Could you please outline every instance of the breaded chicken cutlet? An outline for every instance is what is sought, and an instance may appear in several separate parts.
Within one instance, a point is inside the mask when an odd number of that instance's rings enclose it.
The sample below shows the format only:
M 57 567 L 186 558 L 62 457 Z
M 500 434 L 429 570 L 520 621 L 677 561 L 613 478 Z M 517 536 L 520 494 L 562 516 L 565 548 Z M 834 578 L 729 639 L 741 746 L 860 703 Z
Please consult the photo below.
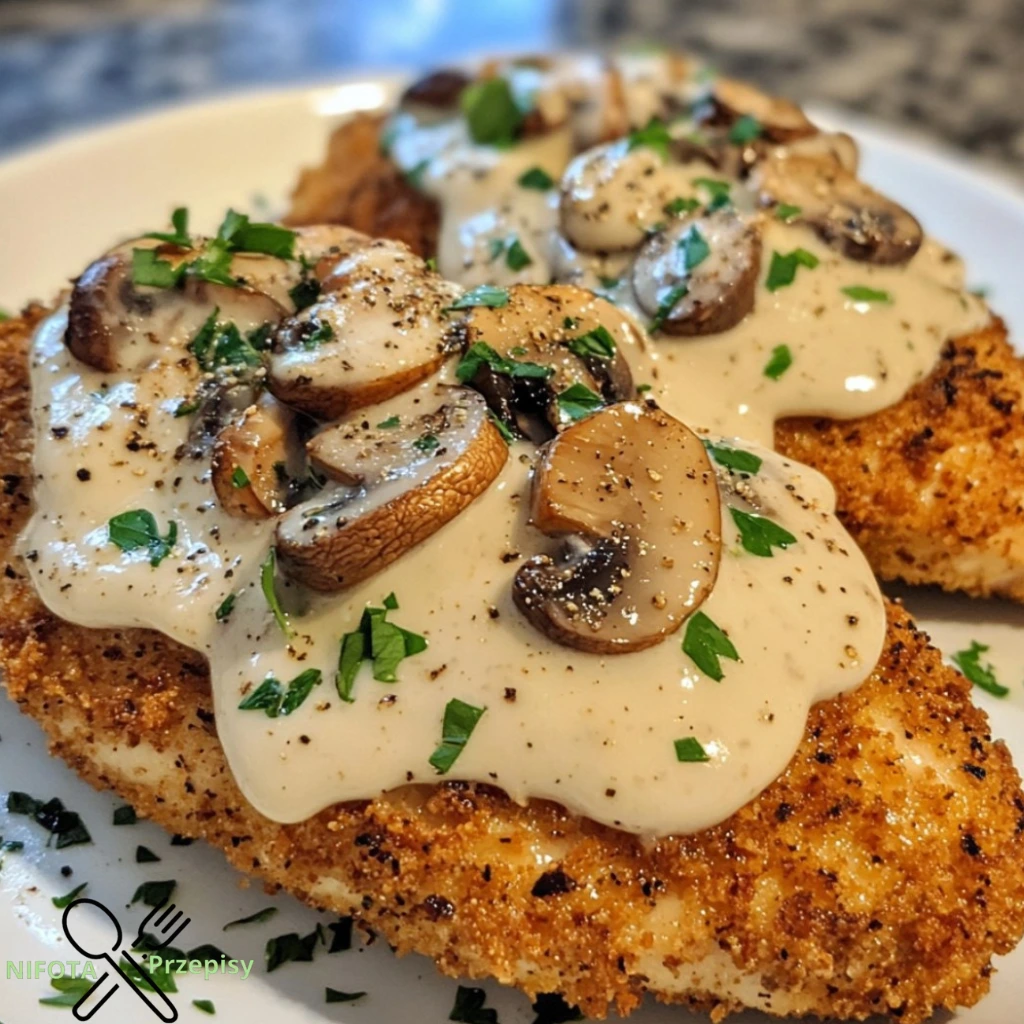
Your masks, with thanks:
M 986 715 L 971 703 L 966 680 L 945 665 L 898 604 L 888 605 L 888 637 L 878 667 L 861 688 L 812 709 L 802 743 L 786 771 L 754 800 L 714 829 L 645 846 L 634 836 L 568 816 L 553 804 L 535 801 L 520 807 L 490 787 L 458 784 L 403 789 L 371 802 L 333 806 L 302 823 L 283 826 L 259 815 L 241 796 L 218 741 L 206 664 L 201 656 L 151 630 L 78 628 L 50 614 L 35 595 L 26 565 L 12 550 L 32 507 L 31 432 L 26 347 L 38 311 L 0 326 L 0 563 L 0 666 L 9 695 L 48 732 L 53 750 L 95 786 L 114 789 L 143 815 L 174 832 L 210 841 L 238 868 L 317 906 L 351 914 L 402 952 L 428 954 L 447 975 L 496 978 L 530 993 L 558 992 L 593 1017 L 634 1010 L 645 993 L 721 1017 L 749 1005 L 779 1016 L 813 1014 L 856 1020 L 878 1013 L 916 1024 L 939 1008 L 973 1004 L 988 990 L 992 956 L 1010 951 L 1024 931 L 1024 798 L 1007 749 L 991 738 Z
M 949 341 L 932 372 L 895 404 L 869 416 L 848 420 L 793 418 L 778 421 L 774 438 L 778 451 L 822 471 L 837 489 L 839 515 L 882 579 L 937 585 L 948 591 L 1024 600 L 1024 535 L 1018 521 L 1024 509 L 1024 365 L 1011 347 L 1004 324 L 995 318 L 986 329 Z M 323 164 L 300 174 L 287 220 L 296 225 L 329 222 L 344 223 L 366 233 L 400 239 L 424 257 L 436 254 L 440 219 L 437 203 L 412 186 L 381 149 L 382 116 L 364 114 L 342 124 L 331 136 Z M 686 339 L 669 339 L 667 345 L 686 345 Z

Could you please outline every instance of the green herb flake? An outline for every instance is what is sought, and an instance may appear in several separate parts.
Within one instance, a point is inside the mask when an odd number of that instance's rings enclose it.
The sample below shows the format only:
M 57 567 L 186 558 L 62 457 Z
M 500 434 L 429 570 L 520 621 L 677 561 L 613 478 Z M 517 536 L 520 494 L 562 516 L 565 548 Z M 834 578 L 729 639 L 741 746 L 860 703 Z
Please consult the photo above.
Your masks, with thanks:
M 957 652 L 952 656 L 952 660 L 966 678 L 974 685 L 996 697 L 1002 698 L 1007 696 L 1010 692 L 1009 688 L 998 682 L 991 664 L 982 665 L 980 656 L 989 651 L 989 646 L 972 640 L 970 648 Z
M 148 848 L 142 845 L 138 845 L 136 850 L 135 863 L 154 863 L 158 862 L 162 859 Z
M 510 239 L 505 252 L 505 261 L 510 270 L 517 272 L 534 263 L 533 259 L 522 245 L 517 236 Z
M 874 289 L 866 286 L 854 285 L 841 288 L 843 294 L 857 302 L 870 303 L 890 304 L 894 301 L 892 295 L 887 291 Z
M 11 791 L 8 795 L 6 807 L 8 813 L 22 815 L 33 816 L 43 807 L 43 802 L 38 800 L 23 792 L 17 791 Z
M 649 331 L 653 333 L 658 331 L 670 316 L 677 303 L 688 294 L 688 284 L 684 281 L 670 288 L 659 305 L 655 315 L 649 326 Z
M 136 890 L 132 898 L 131 903 L 142 901 L 146 906 L 157 907 L 168 901 L 176 888 L 176 881 L 172 880 L 150 881 L 142 883 Z
M 366 639 L 361 629 L 344 635 L 341 642 L 338 669 L 336 677 L 336 686 L 339 697 L 347 703 L 351 703 L 355 700 L 351 695 L 355 680 L 366 653 Z
M 352 948 L 353 921 L 352 917 L 342 917 L 337 922 L 327 925 L 328 929 L 331 933 L 331 940 L 328 950 L 328 954 L 334 954 L 340 952 L 347 951 Z
M 787 223 L 798 217 L 802 212 L 802 206 L 785 203 L 778 203 L 774 209 L 774 214 L 777 219 Z
M 228 594 L 215 611 L 215 619 L 218 621 L 223 621 L 227 619 L 233 610 L 237 597 L 236 593 Z
M 567 341 L 568 348 L 575 354 L 583 358 L 592 358 L 605 361 L 614 358 L 616 351 L 616 345 L 613 335 L 604 325 L 599 325 L 582 335 Z
M 577 382 L 571 385 L 557 395 L 557 402 L 560 413 L 563 419 L 574 422 L 582 419 L 603 407 L 605 403 L 603 397 L 585 385 Z
M 652 117 L 645 127 L 634 131 L 628 136 L 627 151 L 631 151 L 640 147 L 650 148 L 659 154 L 663 160 L 667 160 L 672 139 L 667 126 L 664 121 L 656 117 Z
M 751 115 L 741 115 L 734 123 L 729 130 L 728 137 L 729 142 L 740 145 L 748 144 L 760 137 L 763 132 L 763 128 L 759 120 Z
M 674 745 L 677 762 L 700 763 L 710 761 L 710 757 L 700 742 L 693 737 L 674 740 Z
M 798 538 L 769 518 L 730 507 L 731 516 L 739 531 L 742 547 L 751 554 L 761 557 L 773 557 L 773 546 L 784 549 L 796 543 Z
M 187 264 L 181 263 L 176 266 L 158 256 L 156 249 L 134 249 L 132 253 L 132 280 L 134 285 L 167 289 L 175 287 L 184 275 Z
M 289 295 L 295 307 L 295 311 L 299 312 L 311 306 L 319 299 L 321 291 L 320 282 L 314 277 L 305 277 L 289 290 Z
M 346 992 L 327 987 L 325 988 L 325 1001 L 327 1004 L 342 1003 L 351 1003 L 359 1000 L 366 996 L 366 991 L 352 992 Z
M 696 177 L 691 182 L 694 187 L 703 189 L 708 195 L 710 200 L 708 207 L 709 210 L 720 208 L 731 203 L 731 185 L 728 181 L 704 177 Z
M 642 395 L 652 391 L 653 385 L 646 383 L 641 383 L 636 386 L 636 392 L 638 395 Z
M 78 896 L 82 892 L 86 889 L 88 883 L 86 882 L 79 885 L 63 896 L 51 898 L 52 905 L 59 909 L 63 909 L 70 905 Z
M 279 908 L 271 906 L 258 911 L 253 914 L 243 918 L 234 920 L 226 924 L 222 930 L 225 931 L 250 924 L 262 923 L 268 920 L 277 914 Z
M 238 286 L 238 281 L 231 273 L 232 254 L 230 249 L 223 243 L 215 239 L 208 244 L 198 257 L 187 264 L 187 272 L 192 276 L 213 283 L 233 287 Z
M 156 567 L 171 551 L 177 539 L 178 528 L 174 521 L 169 522 L 167 536 L 161 536 L 154 515 L 146 510 L 133 510 L 116 515 L 109 520 L 108 527 L 109 540 L 126 553 L 145 548 L 149 553 L 151 566 Z
M 498 1015 L 495 1009 L 485 1007 L 486 995 L 484 989 L 459 985 L 457 989 L 455 1000 L 448 1019 L 461 1024 L 498 1024 Z
M 683 254 L 685 266 L 688 273 L 692 271 L 710 255 L 710 246 L 695 224 L 688 229 L 678 245 Z
M 233 488 L 240 489 L 244 488 L 250 485 L 250 480 L 244 468 L 240 466 L 236 466 L 232 472 L 231 481 Z
M 773 380 L 779 380 L 784 373 L 791 367 L 793 360 L 791 351 L 788 345 L 783 344 L 774 347 L 770 357 L 763 370 L 763 375 Z
M 758 456 L 745 450 L 733 448 L 723 444 L 715 444 L 705 439 L 703 443 L 710 456 L 718 463 L 728 469 L 750 475 L 756 474 L 761 469 L 762 459 Z
M 462 383 L 470 382 L 485 365 L 495 372 L 506 376 L 519 378 L 546 379 L 554 374 L 554 368 L 531 362 L 523 361 L 502 356 L 491 346 L 484 342 L 476 342 L 466 351 L 456 369 L 457 379 Z
M 280 714 L 286 716 L 298 709 L 305 701 L 314 687 L 320 684 L 322 680 L 322 673 L 320 669 L 310 669 L 304 671 L 290 681 L 281 704 Z
M 491 308 L 501 308 L 507 305 L 509 300 L 508 289 L 492 285 L 480 285 L 465 293 L 442 311 L 444 312 L 461 310 L 481 306 Z
M 173 413 L 174 418 L 182 418 L 190 415 L 199 410 L 199 402 L 195 401 L 182 401 L 175 409 Z
M 422 190 L 423 178 L 430 165 L 430 160 L 425 158 L 420 161 L 404 174 L 405 179 L 411 187 L 418 190 Z
M 667 215 L 678 217 L 693 212 L 699 208 L 701 204 L 699 200 L 693 197 L 677 197 L 664 205 L 663 210 Z
M 400 424 L 400 416 L 396 414 L 376 424 L 376 429 L 383 429 L 387 430 L 397 428 Z
M 682 646 L 682 650 L 704 674 L 716 681 L 721 681 L 724 675 L 719 658 L 723 657 L 736 661 L 741 660 L 737 650 L 726 634 L 703 611 L 697 611 L 688 618 Z
M 272 972 L 284 964 L 290 962 L 313 962 L 316 947 L 322 940 L 320 927 L 305 936 L 300 936 L 294 932 L 279 936 L 268 940 L 265 947 L 265 958 L 267 973 Z
M 23 792 L 12 791 L 8 794 L 7 809 L 9 813 L 30 816 L 34 821 L 56 837 L 56 848 L 60 849 L 73 845 L 91 842 L 91 836 L 77 813 L 67 809 L 58 797 L 45 802 L 40 801 Z
M 192 1001 L 192 1005 L 202 1012 L 211 1015 L 215 1015 L 215 1008 L 214 1004 L 211 1000 L 203 999 L 197 999 Z
M 524 115 L 517 104 L 508 81 L 500 76 L 468 85 L 463 91 L 460 98 L 460 105 L 473 141 L 482 145 L 508 146 L 514 142 L 522 124 Z
M 188 347 L 204 371 L 212 372 L 222 367 L 259 367 L 262 362 L 259 349 L 254 346 L 253 341 L 258 340 L 256 331 L 244 337 L 236 325 L 230 322 L 218 323 L 219 308 L 215 308 L 190 342 Z
M 274 618 L 285 637 L 290 640 L 295 636 L 288 618 L 281 605 L 276 589 L 276 550 L 271 547 L 266 558 L 262 564 L 260 576 L 262 593 Z
M 413 441 L 413 447 L 422 452 L 427 453 L 434 451 L 439 447 L 440 443 L 439 439 L 435 433 L 426 432 Z
M 534 166 L 526 171 L 517 179 L 517 183 L 522 187 L 539 191 L 547 191 L 554 187 L 555 181 L 544 169 L 538 166 Z
M 774 292 L 783 287 L 792 285 L 796 276 L 797 268 L 801 266 L 811 269 L 816 268 L 820 262 L 817 256 L 802 248 L 797 248 L 788 253 L 784 254 L 774 250 L 766 280 L 766 286 L 769 291 Z
M 166 993 L 176 993 L 178 989 L 173 974 L 166 969 L 151 970 L 143 963 L 137 967 L 122 956 L 119 965 L 126 976 L 140 988 L 155 991 L 162 991 Z M 161 950 L 162 955 L 166 956 L 168 950 Z
M 95 981 L 85 978 L 60 977 L 51 980 L 50 984 L 59 994 L 55 996 L 42 997 L 38 1001 L 40 1005 L 67 1008 L 74 1007 L 78 1002 L 92 987 Z
M 489 409 L 488 414 L 491 421 L 497 429 L 506 443 L 510 445 L 515 441 L 515 436 L 508 424 Z
M 187 207 L 177 207 L 171 215 L 171 222 L 174 230 L 170 233 L 158 232 L 148 232 L 143 237 L 154 239 L 178 246 L 188 247 L 192 244 L 188 229 L 189 215 Z
M 137 815 L 133 807 L 129 805 L 122 805 L 114 810 L 113 815 L 113 826 L 135 825 L 137 821 Z
M 447 704 L 444 712 L 442 728 L 442 741 L 429 759 L 429 763 L 441 774 L 447 774 L 461 753 L 486 709 L 473 706 L 458 699 L 452 699 Z
M 250 221 L 248 216 L 229 209 L 218 231 L 217 239 L 233 252 L 259 253 L 283 259 L 294 259 L 295 232 L 276 224 Z
M 262 710 L 270 718 L 289 715 L 302 705 L 314 687 L 322 682 L 322 674 L 320 670 L 311 668 L 302 672 L 289 682 L 286 689 L 273 675 L 268 675 L 259 686 L 245 697 L 237 707 L 241 710 Z
M 427 649 L 426 638 L 387 621 L 388 612 L 398 609 L 397 599 L 393 593 L 384 599 L 383 607 L 368 607 L 364 610 L 358 629 L 344 635 L 341 642 L 336 687 L 340 698 L 349 704 L 353 701 L 352 690 L 363 660 L 371 660 L 374 680 L 391 684 L 397 681 L 397 668 L 402 661 Z
M 326 320 L 320 321 L 311 321 L 307 321 L 311 325 L 315 324 L 314 328 L 303 336 L 302 343 L 304 349 L 311 350 L 318 348 L 322 344 L 334 340 L 335 334 L 332 326 L 330 322 Z
M 532 1024 L 569 1024 L 584 1020 L 583 1015 L 578 1008 L 568 1004 L 560 994 L 554 993 L 543 993 L 538 995 L 536 999 L 532 1004 L 532 1009 L 536 1017 Z
M 598 280 L 602 289 L 609 290 L 613 290 L 618 287 L 621 281 L 621 277 L 615 277 L 600 275 L 598 275 Z

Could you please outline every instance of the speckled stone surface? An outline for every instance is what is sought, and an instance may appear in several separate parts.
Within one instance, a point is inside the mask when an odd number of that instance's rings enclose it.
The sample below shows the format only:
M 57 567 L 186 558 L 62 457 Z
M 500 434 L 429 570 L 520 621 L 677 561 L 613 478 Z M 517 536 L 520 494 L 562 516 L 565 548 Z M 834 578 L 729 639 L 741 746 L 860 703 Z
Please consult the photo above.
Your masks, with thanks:
M 608 46 L 656 41 L 698 51 L 722 69 L 807 101 L 826 101 L 934 136 L 1024 177 L 1024 0 L 641 0 L 375 0 L 164 0 L 158 6 L 147 0 L 0 0 L 0 153 L 66 130 L 169 102 L 252 85 L 309 81 L 360 68 L 420 66 L 489 49 L 526 50 L 563 46 Z

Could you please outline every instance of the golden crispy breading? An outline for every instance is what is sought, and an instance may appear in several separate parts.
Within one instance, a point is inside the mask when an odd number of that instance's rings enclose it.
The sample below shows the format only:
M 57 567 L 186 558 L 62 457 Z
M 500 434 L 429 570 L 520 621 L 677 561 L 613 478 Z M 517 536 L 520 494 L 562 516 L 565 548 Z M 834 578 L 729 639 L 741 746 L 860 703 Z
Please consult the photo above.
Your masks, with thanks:
M 802 744 L 785 774 L 742 810 L 714 829 L 644 847 L 636 837 L 568 817 L 552 804 L 535 802 L 521 808 L 487 787 L 453 784 L 402 791 L 371 802 L 333 807 L 298 825 L 280 825 L 261 817 L 242 799 L 218 743 L 204 658 L 150 630 L 82 629 L 54 617 L 41 605 L 11 547 L 30 507 L 29 411 L 24 322 L 0 326 L 0 661 L 10 695 L 48 731 L 54 750 L 95 785 L 113 787 L 142 813 L 177 833 L 203 838 L 223 850 L 231 863 L 318 906 L 351 912 L 400 951 L 427 953 L 449 975 L 496 978 L 529 992 L 559 991 L 594 1017 L 635 1008 L 644 992 L 721 1015 L 749 1004 L 780 1015 L 806 1013 L 852 1018 L 887 1012 L 907 1024 L 923 1021 L 935 1008 L 974 1003 L 988 989 L 992 954 L 1009 952 L 1024 930 L 1024 800 L 1007 749 L 989 736 L 987 718 L 970 702 L 968 684 L 947 667 L 900 607 L 891 604 L 888 639 L 878 670 L 860 690 L 813 708 Z
M 982 596 L 999 595 L 1024 602 L 1024 528 L 1017 523 L 1024 505 L 1024 365 L 1009 346 L 1004 325 L 997 321 L 986 330 L 950 343 L 935 371 L 900 402 L 879 414 L 852 421 L 832 421 L 824 418 L 784 420 L 776 428 L 777 449 L 824 472 L 837 488 L 840 517 L 865 551 L 877 576 Z M 323 166 L 304 172 L 294 195 L 291 222 L 298 224 L 340 220 L 369 233 L 401 238 L 423 256 L 435 255 L 438 208 L 404 181 L 379 146 L 380 119 L 365 118 L 342 125 L 333 134 Z M 358 165 L 358 189 L 353 185 L 351 166 Z
M 988 329 L 948 343 L 934 371 L 897 404 L 870 417 L 846 421 L 807 418 L 782 421 L 776 427 L 776 446 L 781 452 L 820 470 L 835 484 L 841 516 L 881 578 L 932 584 L 977 595 L 1000 595 L 1024 602 L 1024 366 L 1009 344 L 1004 324 L 997 321 Z

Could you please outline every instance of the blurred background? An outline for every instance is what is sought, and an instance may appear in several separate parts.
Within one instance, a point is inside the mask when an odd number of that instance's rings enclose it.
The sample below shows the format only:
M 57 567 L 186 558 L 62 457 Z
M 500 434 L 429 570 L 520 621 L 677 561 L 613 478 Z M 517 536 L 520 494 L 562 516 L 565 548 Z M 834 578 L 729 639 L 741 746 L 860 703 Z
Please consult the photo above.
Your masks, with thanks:
M 241 88 L 321 80 L 365 68 L 413 68 L 489 50 L 518 51 L 557 47 L 605 47 L 651 43 L 689 48 L 709 58 L 719 68 L 804 100 L 844 107 L 946 142 L 1020 177 L 1024 171 L 1024 0 L 544 0 L 0 0 L 0 154 L 60 132 L 163 104 Z

